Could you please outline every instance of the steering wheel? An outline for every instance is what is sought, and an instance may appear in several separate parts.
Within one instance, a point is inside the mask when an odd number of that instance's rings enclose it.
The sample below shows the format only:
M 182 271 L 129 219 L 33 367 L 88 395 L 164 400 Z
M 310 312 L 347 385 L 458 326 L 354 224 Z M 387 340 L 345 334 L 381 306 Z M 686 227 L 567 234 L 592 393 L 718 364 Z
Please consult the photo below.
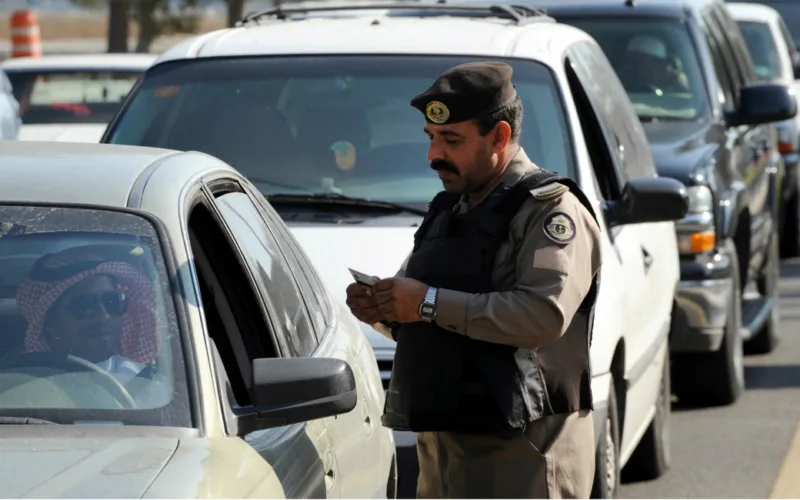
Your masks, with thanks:
M 34 352 L 15 355 L 0 362 L 0 372 L 21 368 L 41 367 L 57 369 L 67 373 L 84 372 L 92 372 L 101 375 L 94 381 L 106 390 L 125 409 L 136 409 L 136 403 L 127 389 L 115 378 L 109 373 L 93 363 L 77 356 L 60 354 L 48 352 Z M 25 370 L 13 370 L 24 372 Z

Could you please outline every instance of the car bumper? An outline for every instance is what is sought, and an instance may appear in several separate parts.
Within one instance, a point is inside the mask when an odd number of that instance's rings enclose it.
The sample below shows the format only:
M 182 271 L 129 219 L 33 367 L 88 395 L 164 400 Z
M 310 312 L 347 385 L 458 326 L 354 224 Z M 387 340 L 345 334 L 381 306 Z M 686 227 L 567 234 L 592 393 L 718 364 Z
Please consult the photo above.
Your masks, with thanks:
M 722 250 L 713 255 L 699 257 L 681 262 L 681 277 L 676 294 L 677 308 L 672 320 L 673 324 L 670 337 L 670 352 L 706 352 L 718 350 L 722 342 L 728 314 L 728 308 L 733 290 L 733 275 L 734 271 L 732 258 Z

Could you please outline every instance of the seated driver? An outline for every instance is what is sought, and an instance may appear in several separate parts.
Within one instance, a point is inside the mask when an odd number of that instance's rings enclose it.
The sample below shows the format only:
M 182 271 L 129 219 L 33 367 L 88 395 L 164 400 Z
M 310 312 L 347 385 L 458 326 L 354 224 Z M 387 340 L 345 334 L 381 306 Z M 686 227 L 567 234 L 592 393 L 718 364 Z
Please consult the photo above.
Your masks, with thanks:
M 160 338 L 157 327 L 156 299 L 153 284 L 130 264 L 123 262 L 109 262 L 98 256 L 66 249 L 60 253 L 43 255 L 33 266 L 30 279 L 21 283 L 17 291 L 17 303 L 28 324 L 25 336 L 23 352 L 41 352 L 46 351 L 73 355 L 96 364 L 125 385 L 154 361 L 160 350 Z M 159 378 L 150 373 L 149 378 Z M 141 399 L 134 394 L 134 400 Z

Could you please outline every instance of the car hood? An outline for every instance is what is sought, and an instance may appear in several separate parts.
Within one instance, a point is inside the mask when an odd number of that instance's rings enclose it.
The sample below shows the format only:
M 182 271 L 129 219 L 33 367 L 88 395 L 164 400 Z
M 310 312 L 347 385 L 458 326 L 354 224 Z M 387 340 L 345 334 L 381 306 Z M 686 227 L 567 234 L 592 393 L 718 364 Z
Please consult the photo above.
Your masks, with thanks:
M 173 455 L 178 445 L 178 439 L 158 438 L 115 438 L 94 439 L 86 437 L 51 439 L 39 438 L 3 438 L 0 442 L 0 481 L 5 491 L 4 495 L 11 498 L 34 497 L 85 498 L 140 498 Z
M 109 437 L 109 429 L 92 429 L 89 425 L 82 433 L 72 426 L 49 426 L 43 435 L 29 438 L 5 437 L 0 440 L 0 478 L 7 498 L 231 498 L 319 498 L 325 494 L 325 482 L 314 480 L 315 471 L 302 471 L 307 477 L 295 477 L 300 472 L 292 468 L 293 457 L 279 454 L 285 449 L 281 440 L 287 437 L 272 435 L 274 453 L 264 458 L 248 443 L 236 437 L 201 438 L 197 437 Z M 59 428 L 75 437 L 59 437 Z M 131 430 L 127 426 L 118 430 L 123 434 Z M 138 432 L 148 434 L 154 431 L 149 428 Z
M 99 143 L 100 140 L 106 128 L 106 124 L 45 124 L 27 125 L 23 124 L 20 130 L 18 139 L 25 141 L 45 141 L 68 142 Z
M 686 184 L 693 184 L 699 169 L 703 169 L 713 153 L 725 139 L 719 128 L 699 120 L 680 122 L 655 122 L 643 123 L 643 127 L 649 141 L 651 150 L 659 175 L 674 178 Z
M 290 229 L 319 274 L 329 292 L 344 303 L 346 296 L 346 287 L 354 281 L 347 268 L 383 278 L 394 276 L 412 249 L 416 227 L 367 227 L 363 226 L 349 227 L 332 227 L 316 225 L 295 225 L 289 222 Z M 361 322 L 362 328 L 373 349 L 394 349 L 396 344 Z

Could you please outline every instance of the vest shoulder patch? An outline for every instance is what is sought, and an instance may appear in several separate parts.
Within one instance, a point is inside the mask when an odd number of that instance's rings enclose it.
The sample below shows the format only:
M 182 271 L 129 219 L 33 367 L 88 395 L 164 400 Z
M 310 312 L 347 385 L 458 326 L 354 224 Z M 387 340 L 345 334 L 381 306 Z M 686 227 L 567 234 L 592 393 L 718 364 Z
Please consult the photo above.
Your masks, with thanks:
M 534 198 L 541 201 L 552 200 L 564 194 L 569 188 L 563 184 L 554 181 L 553 183 L 538 187 L 530 191 L 530 192 Z
M 566 244 L 572 241 L 576 235 L 576 226 L 572 218 L 564 212 L 551 212 L 545 219 L 543 227 L 545 235 L 552 241 L 558 244 Z

